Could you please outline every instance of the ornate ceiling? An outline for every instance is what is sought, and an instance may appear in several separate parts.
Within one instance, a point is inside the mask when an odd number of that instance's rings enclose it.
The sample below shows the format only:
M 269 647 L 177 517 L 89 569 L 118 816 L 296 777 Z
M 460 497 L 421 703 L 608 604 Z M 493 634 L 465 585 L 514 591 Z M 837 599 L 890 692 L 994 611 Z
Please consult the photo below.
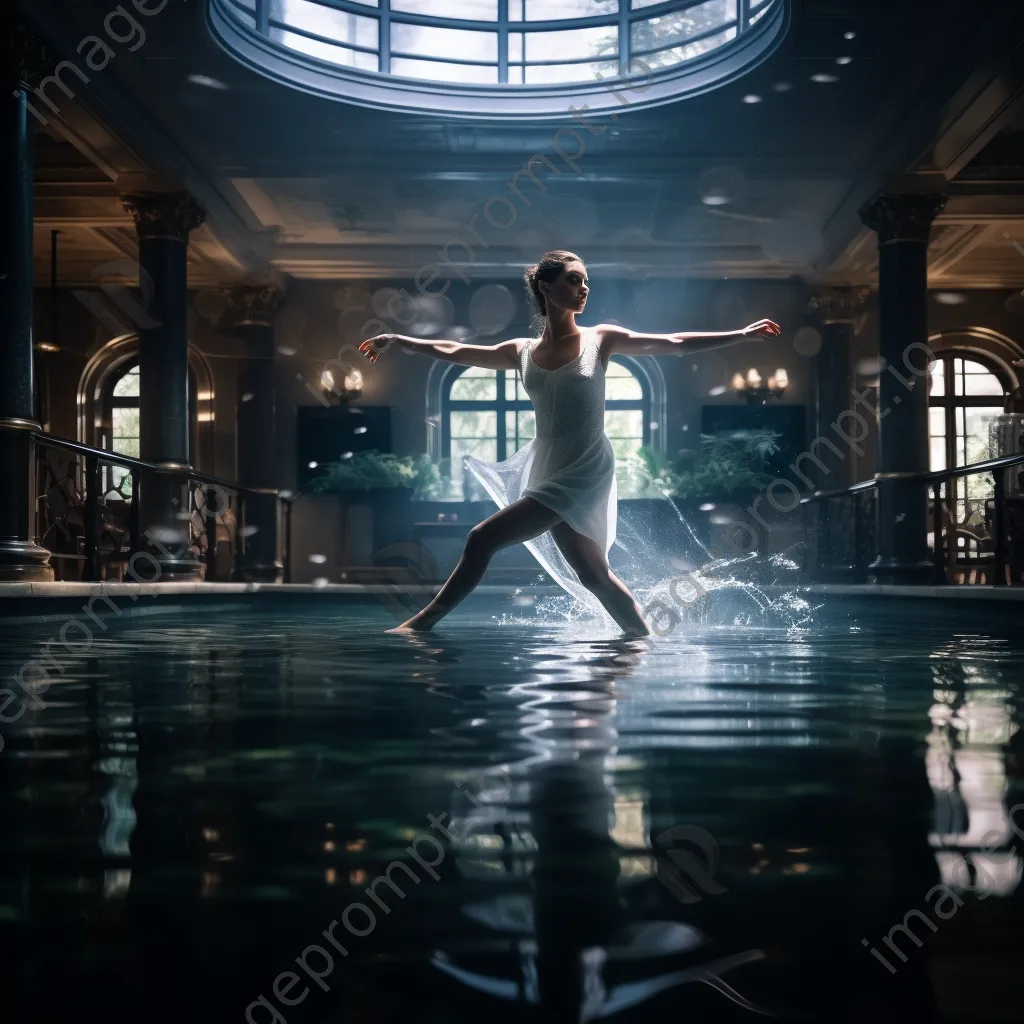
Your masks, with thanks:
M 36 250 L 39 281 L 49 279 L 50 231 L 58 229 L 61 283 L 88 284 L 132 266 L 135 232 L 118 193 L 154 185 L 187 187 L 208 208 L 208 222 L 191 238 L 190 281 L 196 286 L 276 273 L 309 279 L 382 278 L 410 275 L 431 262 L 490 276 L 517 276 L 522 263 L 550 245 L 578 247 L 593 267 L 624 276 L 780 278 L 796 275 L 827 283 L 867 283 L 873 279 L 877 253 L 857 211 L 880 188 L 947 191 L 952 195 L 932 235 L 931 274 L 935 287 L 1024 287 L 1024 201 L 1020 99 L 1024 91 L 1024 9 L 1016 0 L 974 0 L 968 20 L 953 0 L 797 0 L 788 37 L 768 61 L 738 83 L 679 103 L 582 124 L 567 111 L 562 123 L 501 124 L 382 113 L 306 95 L 256 76 L 219 49 L 207 32 L 203 4 L 171 2 L 139 23 L 147 36 L 134 52 L 125 46 L 84 85 L 71 78 L 78 95 L 61 101 L 38 132 Z M 27 10 L 54 49 L 73 58 L 83 38 L 101 32 L 110 6 L 97 0 L 34 0 Z

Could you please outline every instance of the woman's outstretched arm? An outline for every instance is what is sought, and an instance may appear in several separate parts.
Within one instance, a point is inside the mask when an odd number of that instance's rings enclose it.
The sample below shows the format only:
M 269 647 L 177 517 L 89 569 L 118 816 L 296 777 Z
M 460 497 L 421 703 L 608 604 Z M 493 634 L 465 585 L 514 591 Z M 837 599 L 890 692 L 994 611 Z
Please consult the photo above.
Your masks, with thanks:
M 780 326 L 766 318 L 739 330 L 722 332 L 683 332 L 672 334 L 647 334 L 612 325 L 599 325 L 597 329 L 601 339 L 601 349 L 605 358 L 614 353 L 630 355 L 675 355 L 690 354 L 752 339 L 762 339 L 781 334 Z
M 385 350 L 392 345 L 396 345 L 408 351 L 458 364 L 493 369 L 516 369 L 519 365 L 519 344 L 514 340 L 491 346 L 472 345 L 443 340 L 427 340 L 387 333 L 364 341 L 360 346 L 360 352 L 372 362 L 376 361 Z

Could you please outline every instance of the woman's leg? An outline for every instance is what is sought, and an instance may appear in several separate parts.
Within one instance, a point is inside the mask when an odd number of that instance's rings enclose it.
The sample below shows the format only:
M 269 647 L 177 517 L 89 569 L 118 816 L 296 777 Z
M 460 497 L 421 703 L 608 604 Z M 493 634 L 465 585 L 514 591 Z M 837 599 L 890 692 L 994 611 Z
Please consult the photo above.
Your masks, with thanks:
M 643 619 L 640 609 L 629 590 L 611 571 L 604 552 L 594 540 L 573 530 L 561 521 L 551 532 L 564 557 L 580 579 L 581 584 L 594 594 L 619 626 L 630 636 L 647 636 L 650 631 Z
M 461 559 L 452 574 L 432 601 L 418 613 L 396 629 L 428 630 L 463 600 L 480 582 L 493 555 L 502 548 L 531 539 L 549 530 L 562 521 L 557 513 L 531 498 L 523 498 L 502 509 L 470 530 Z

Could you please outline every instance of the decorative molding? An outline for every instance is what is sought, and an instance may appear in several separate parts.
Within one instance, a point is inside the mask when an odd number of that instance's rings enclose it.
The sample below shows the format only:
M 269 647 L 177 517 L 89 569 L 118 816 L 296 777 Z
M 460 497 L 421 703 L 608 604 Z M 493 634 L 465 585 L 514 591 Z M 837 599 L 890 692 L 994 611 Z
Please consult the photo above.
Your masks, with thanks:
M 817 289 L 808 300 L 807 313 L 822 325 L 841 323 L 853 323 L 863 310 L 866 303 L 872 292 L 871 288 L 862 286 L 853 288 L 830 287 Z
M 47 74 L 52 74 L 56 59 L 26 21 L 15 12 L 0 16 L 0 74 L 6 78 L 6 84 L 10 87 L 28 92 L 36 89 Z
M 946 223 L 939 225 L 939 229 L 932 238 L 928 250 L 928 270 L 930 279 L 940 278 L 952 270 L 978 247 L 987 241 L 991 233 L 991 225 L 983 224 Z
M 909 194 L 881 193 L 860 210 L 860 217 L 866 226 L 877 233 L 880 247 L 900 241 L 911 241 L 927 244 L 933 222 L 945 207 L 949 195 L 933 193 Z
M 225 291 L 229 307 L 234 315 L 236 326 L 249 325 L 271 326 L 275 315 L 282 305 L 284 298 L 282 291 L 274 284 L 266 285 L 245 285 Z
M 131 193 L 122 196 L 122 206 L 134 219 L 139 240 L 163 238 L 187 244 L 189 233 L 203 224 L 206 218 L 206 211 L 189 193 L 182 191 L 169 192 Z

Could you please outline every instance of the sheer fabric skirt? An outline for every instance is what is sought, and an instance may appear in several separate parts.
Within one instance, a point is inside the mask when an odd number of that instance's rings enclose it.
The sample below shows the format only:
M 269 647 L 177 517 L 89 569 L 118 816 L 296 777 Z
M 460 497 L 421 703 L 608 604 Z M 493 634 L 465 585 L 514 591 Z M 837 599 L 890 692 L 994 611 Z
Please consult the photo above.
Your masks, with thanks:
M 549 438 L 535 438 L 502 463 L 491 463 L 466 455 L 465 463 L 492 499 L 502 508 L 524 497 L 532 498 L 554 511 L 575 531 L 595 541 L 607 555 L 615 539 L 617 504 L 614 451 L 603 429 Z M 559 585 L 589 608 L 600 609 L 600 604 L 580 583 L 548 531 L 525 545 L 542 567 Z

